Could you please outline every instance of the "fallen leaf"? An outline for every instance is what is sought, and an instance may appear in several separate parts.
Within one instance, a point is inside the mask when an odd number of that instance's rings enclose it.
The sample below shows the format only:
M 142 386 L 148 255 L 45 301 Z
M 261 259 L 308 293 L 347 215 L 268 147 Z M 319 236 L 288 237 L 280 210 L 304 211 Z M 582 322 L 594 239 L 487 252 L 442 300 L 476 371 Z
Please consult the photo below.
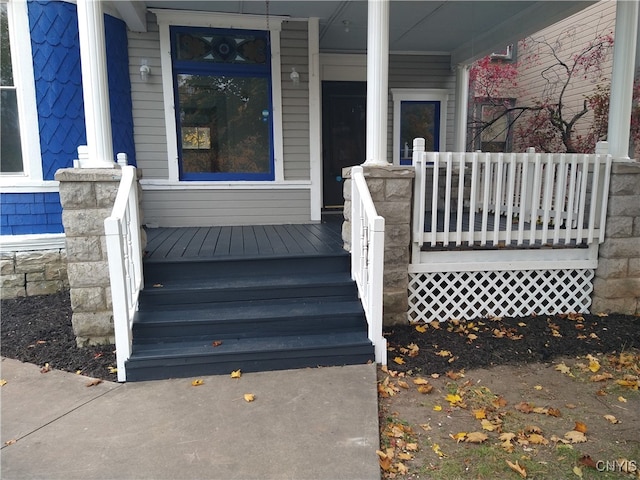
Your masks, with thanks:
M 432 373 L 430 376 L 434 379 L 436 379 L 440 377 L 440 374 L 436 373 Z
M 562 362 L 555 367 L 555 370 L 559 371 L 564 374 L 566 374 L 572 377 L 574 376 L 571 372 L 570 368 L 563 362 Z
M 87 387 L 91 387 L 97 385 L 104 382 L 103 381 L 102 379 L 93 379 L 87 383 L 86 386 Z
M 399 387 L 406 389 L 409 389 L 409 385 L 406 381 L 400 380 L 397 382 Z
M 513 470 L 518 473 L 523 477 L 521 478 L 526 478 L 527 476 L 526 470 L 521 466 L 519 464 L 516 460 L 515 464 L 509 461 L 510 460 L 505 460 L 509 467 Z
M 435 405 L 433 408 L 434 411 L 442 411 L 442 406 L 438 405 Z
M 415 330 L 419 332 L 420 333 L 425 333 L 427 331 L 427 327 L 423 325 L 416 325 Z
M 542 445 L 548 445 L 549 441 L 541 435 L 537 433 L 533 433 L 528 436 L 528 439 L 531 444 Z
M 409 451 L 417 451 L 418 449 L 418 444 L 416 443 L 407 443 L 404 448 Z
M 51 369 L 49 363 L 45 363 L 45 364 L 40 370 L 41 373 L 48 373 Z
M 430 424 L 419 424 L 422 429 L 426 431 L 430 431 L 431 429 L 431 428 Z
M 449 370 L 446 374 L 447 377 L 453 380 L 457 380 L 464 377 L 464 373 L 462 370 L 458 372 L 452 371 L 454 370 Z
M 492 405 L 497 408 L 501 408 L 506 406 L 507 404 L 507 402 L 505 398 L 501 396 L 498 396 L 492 400 Z
M 483 408 L 479 408 L 481 409 L 473 409 L 472 412 L 474 415 L 475 419 L 481 420 L 486 418 L 486 410 Z
M 103 353 L 101 352 L 99 352 L 94 355 L 94 359 L 95 359 L 99 358 L 103 356 Z
M 509 441 L 503 441 L 500 445 L 502 449 L 504 449 L 506 452 L 511 453 L 514 451 L 514 445 Z
M 470 341 L 476 340 L 478 337 L 477 335 L 473 334 L 468 334 L 467 337 Z
M 153 288 L 162 288 L 164 285 L 161 283 L 155 283 L 157 284 L 153 284 Z
M 395 363 L 400 365 L 405 364 L 405 360 L 402 357 L 396 356 L 393 360 Z
M 539 427 L 535 425 L 529 425 L 525 427 L 524 431 L 527 433 L 535 433 L 540 434 L 542 433 L 542 429 Z
M 587 428 L 586 424 L 582 422 L 576 421 L 575 424 L 574 430 L 582 433 L 586 433 L 587 432 Z
M 533 387 L 535 388 L 534 389 L 539 391 L 544 389 L 543 388 L 541 385 L 537 385 Z
M 107 367 L 110 374 L 116 374 L 118 370 L 116 367 L 109 366 Z
M 465 442 L 472 443 L 481 443 L 487 440 L 488 436 L 485 434 L 481 432 L 470 432 L 472 433 L 468 433 L 465 439 Z
M 616 424 L 621 423 L 615 416 L 608 414 L 603 417 L 608 421 L 613 424 Z
M 495 430 L 497 427 L 488 420 L 486 419 L 482 419 L 481 423 L 483 430 L 490 431 L 490 432 Z
M 12 439 L 7 441 L 6 441 L 3 443 L 7 446 L 15 444 L 17 441 L 16 439 Z
M 590 468 L 597 469 L 597 463 L 588 455 L 583 455 L 578 461 L 579 464 L 586 466 Z
M 452 356 L 452 353 L 450 351 L 446 350 L 441 350 L 437 352 L 436 355 L 443 357 L 448 357 Z
M 460 432 L 452 436 L 450 433 L 450 437 L 458 443 L 464 440 L 467 435 L 467 432 Z
M 579 477 L 579 478 L 583 478 L 583 474 L 582 469 L 578 466 L 574 466 L 573 469 L 573 473 Z
M 429 384 L 425 385 L 420 385 L 417 387 L 417 391 L 422 394 L 426 394 L 430 393 L 433 389 L 433 386 Z
M 394 465 L 396 469 L 398 474 L 405 475 L 407 472 L 408 474 L 408 469 L 404 464 L 400 463 L 397 463 Z
M 418 356 L 419 352 L 419 346 L 414 343 L 412 343 L 407 346 L 407 347 L 409 351 L 409 355 L 410 357 L 414 357 Z
M 588 367 L 593 373 L 597 373 L 600 369 L 600 364 L 598 360 L 594 357 L 591 355 L 587 355 L 587 359 L 589 360 L 589 367 Z
M 221 345 L 222 345 L 223 342 L 220 340 L 215 340 L 217 341 L 213 341 L 212 344 L 213 347 L 217 347 Z
M 531 404 L 527 402 L 523 401 L 514 406 L 515 409 L 523 413 L 530 413 L 534 410 Z
M 603 389 L 601 389 L 596 392 L 597 397 L 598 396 L 605 396 L 609 394 Z
M 4 379 L 0 379 L 0 387 L 1 387 L 7 384 L 7 381 Z
M 561 417 L 562 415 L 560 410 L 552 407 L 547 409 L 546 414 L 555 417 Z
M 232 371 L 230 376 L 232 377 L 230 378 L 240 378 L 241 376 L 241 371 L 239 368 L 238 370 Z
M 246 393 L 245 395 L 244 393 L 244 400 L 247 402 L 253 402 L 255 399 L 255 395 L 250 393 Z
M 578 407 L 576 405 L 571 403 L 567 403 L 566 405 L 565 403 L 565 407 L 569 409 L 574 409 Z
M 623 403 L 627 403 L 627 399 L 625 397 L 621 396 L 619 396 L 618 399 L 619 402 Z
M 204 384 L 204 380 L 202 379 L 196 379 L 191 382 L 192 387 L 193 386 L 200 386 Z
M 436 329 L 440 329 L 440 322 L 436 320 L 434 320 L 429 323 L 429 324 L 432 328 Z
M 574 430 L 573 430 L 564 434 L 564 438 L 570 441 L 570 443 L 582 443 L 587 441 L 587 439 L 584 433 Z
M 439 444 L 434 443 L 432 446 L 432 450 L 441 458 L 446 457 L 446 456 L 441 450 Z
M 639 384 L 638 380 L 617 380 L 616 383 L 621 386 L 626 387 L 628 387 L 634 390 L 638 390 L 639 386 Z
M 415 385 L 428 385 L 429 383 L 429 381 L 428 380 L 421 377 L 419 377 L 412 380 Z
M 413 455 L 410 454 L 405 452 L 400 452 L 397 457 L 401 460 L 411 460 L 414 458 Z
M 455 394 L 448 394 L 445 398 L 446 401 L 450 403 L 451 406 L 454 406 L 462 402 L 462 397 L 459 396 L 461 395 Z
M 76 370 L 75 374 L 77 375 L 81 375 L 82 374 L 82 370 Z
M 614 378 L 612 377 L 614 376 L 609 373 L 601 373 L 603 374 L 594 375 L 590 377 L 590 381 L 595 382 L 599 382 L 604 381 L 610 379 Z
M 522 327 L 526 327 L 527 325 L 527 324 L 523 322 L 519 322 L 518 325 L 518 326 Z
M 392 458 L 388 456 L 383 452 L 379 450 L 375 451 L 378 455 L 380 468 L 384 471 L 390 471 L 392 466 Z

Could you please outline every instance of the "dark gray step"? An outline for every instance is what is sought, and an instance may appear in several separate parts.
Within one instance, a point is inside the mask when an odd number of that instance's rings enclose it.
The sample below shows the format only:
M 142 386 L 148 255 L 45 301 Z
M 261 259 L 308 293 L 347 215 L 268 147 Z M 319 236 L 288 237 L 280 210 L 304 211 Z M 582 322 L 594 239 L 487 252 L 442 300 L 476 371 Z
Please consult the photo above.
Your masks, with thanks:
M 311 333 L 366 330 L 366 321 L 363 309 L 359 300 L 345 300 L 341 297 L 313 298 L 215 303 L 156 311 L 138 311 L 133 326 L 133 338 L 135 344 L 167 341 L 178 338 L 203 338 L 211 341 L 229 338 L 240 338 Z
M 366 334 L 353 332 L 317 335 L 285 336 L 229 340 L 216 347 L 209 342 L 188 342 L 134 346 L 132 357 L 126 362 L 127 381 L 146 380 L 218 374 L 228 374 L 234 370 L 240 369 L 245 372 L 367 363 L 374 360 L 374 349 Z
M 172 281 L 214 278 L 226 278 L 280 274 L 313 273 L 320 274 L 338 272 L 350 272 L 350 257 L 346 251 L 340 253 L 297 256 L 274 256 L 244 257 L 206 260 L 198 259 L 148 260 L 144 262 L 145 283 L 150 285 Z
M 175 305 L 272 299 L 355 295 L 357 291 L 355 284 L 348 273 L 338 273 L 312 274 L 300 274 L 251 276 L 235 278 L 211 279 L 168 279 L 165 283 L 145 288 L 140 294 L 140 309 L 155 308 L 166 305 Z

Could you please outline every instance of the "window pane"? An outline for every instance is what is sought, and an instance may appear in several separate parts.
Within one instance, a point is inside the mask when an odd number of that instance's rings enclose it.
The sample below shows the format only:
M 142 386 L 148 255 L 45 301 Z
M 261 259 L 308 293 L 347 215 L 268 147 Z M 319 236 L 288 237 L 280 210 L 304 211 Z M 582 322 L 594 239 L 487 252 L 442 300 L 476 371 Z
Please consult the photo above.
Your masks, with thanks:
M 262 174 L 271 172 L 270 151 L 270 115 L 268 81 L 266 78 L 177 74 L 180 119 L 180 137 L 182 141 L 182 173 L 247 173 Z
M 425 151 L 436 151 L 439 149 L 437 133 L 438 133 L 439 112 L 437 106 L 437 102 L 425 101 L 402 101 L 400 109 L 400 150 L 400 160 L 411 160 L 413 140 L 420 137 L 425 138 Z
M 23 167 L 17 106 L 16 91 L 12 89 L 1 89 L 0 95 L 0 172 L 8 173 L 23 172 Z
M 209 33 L 203 34 L 180 32 L 175 35 L 176 47 L 176 59 L 203 62 L 249 64 L 257 64 L 264 65 L 267 61 L 267 43 L 265 34 L 217 34 Z
M 13 86 L 13 81 L 11 57 L 9 33 L 8 27 L 7 6 L 5 3 L 0 3 L 0 86 Z

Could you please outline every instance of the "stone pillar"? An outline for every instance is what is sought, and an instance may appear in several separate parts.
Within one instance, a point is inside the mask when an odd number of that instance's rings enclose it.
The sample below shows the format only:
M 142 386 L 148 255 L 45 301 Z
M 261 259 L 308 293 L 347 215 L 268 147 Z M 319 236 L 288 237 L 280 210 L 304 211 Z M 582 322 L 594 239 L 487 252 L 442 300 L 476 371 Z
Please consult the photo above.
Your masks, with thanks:
M 605 242 L 599 246 L 599 259 L 595 277 L 591 311 L 597 313 L 601 312 L 605 313 L 640 314 L 640 163 L 632 162 L 613 162 L 608 203 Z
M 362 165 L 367 183 L 378 214 L 385 218 L 385 247 L 383 301 L 383 321 L 385 326 L 408 323 L 408 267 L 410 259 L 412 191 L 415 172 L 413 167 L 383 166 L 374 166 Z M 350 168 L 343 169 L 345 206 L 344 211 L 345 220 L 342 233 L 345 249 L 350 251 L 351 219 L 351 175 Z
M 109 272 L 104 229 L 104 219 L 110 215 L 114 204 L 121 176 L 121 168 L 107 169 L 76 169 L 68 168 L 56 171 L 55 179 L 60 182 L 60 198 L 63 209 L 62 219 L 66 237 L 67 271 L 69 280 L 71 304 L 73 310 L 72 323 L 78 346 L 106 343 L 114 343 L 114 334 Z

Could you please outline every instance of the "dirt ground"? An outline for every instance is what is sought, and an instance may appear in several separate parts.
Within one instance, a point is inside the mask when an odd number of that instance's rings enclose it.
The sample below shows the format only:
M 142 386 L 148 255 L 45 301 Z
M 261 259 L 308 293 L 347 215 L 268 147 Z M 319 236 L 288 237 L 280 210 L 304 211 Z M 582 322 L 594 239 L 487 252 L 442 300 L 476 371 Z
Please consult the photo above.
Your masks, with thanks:
M 380 448 L 378 454 L 383 478 L 414 479 L 615 479 L 640 478 L 640 316 L 571 315 L 506 319 L 486 319 L 401 326 L 387 329 L 389 366 L 379 369 Z M 77 348 L 72 329 L 69 293 L 1 301 L 0 355 L 36 364 L 44 369 L 58 369 L 112 381 L 116 380 L 114 347 L 110 345 Z

